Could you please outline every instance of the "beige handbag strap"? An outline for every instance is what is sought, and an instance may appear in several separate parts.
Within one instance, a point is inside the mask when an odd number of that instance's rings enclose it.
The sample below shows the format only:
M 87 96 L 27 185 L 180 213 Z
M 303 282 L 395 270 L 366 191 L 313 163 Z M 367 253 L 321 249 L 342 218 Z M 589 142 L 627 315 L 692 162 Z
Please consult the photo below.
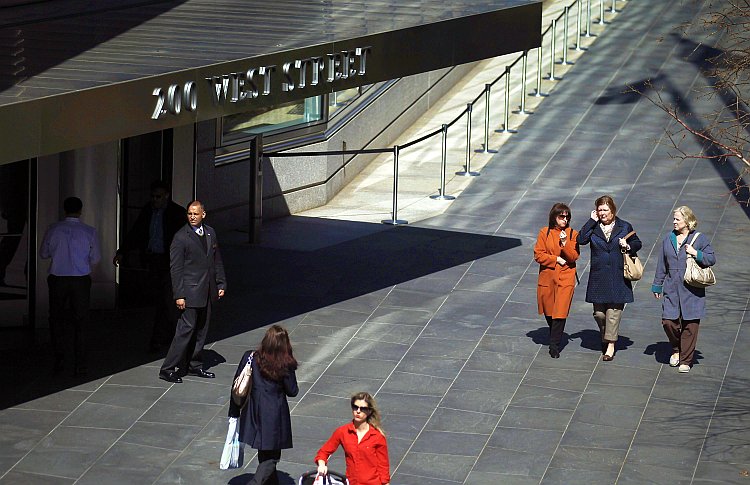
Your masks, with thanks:
M 636 234 L 636 231 L 632 230 L 634 231 L 632 231 L 625 235 L 623 239 L 627 240 L 629 238 L 635 234 Z
M 690 243 L 691 246 L 693 246 L 697 238 L 701 233 L 696 231 Z

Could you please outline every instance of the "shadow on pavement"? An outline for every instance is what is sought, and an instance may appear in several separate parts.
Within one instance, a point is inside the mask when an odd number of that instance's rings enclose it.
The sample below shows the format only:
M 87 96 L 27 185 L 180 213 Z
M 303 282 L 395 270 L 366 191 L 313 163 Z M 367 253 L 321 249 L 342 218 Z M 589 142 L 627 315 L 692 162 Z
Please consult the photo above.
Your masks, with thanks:
M 228 282 L 227 296 L 215 306 L 208 343 L 224 339 L 321 308 L 374 292 L 420 277 L 438 276 L 441 271 L 520 246 L 519 239 L 406 226 L 398 227 L 364 223 L 292 216 L 265 224 L 262 245 L 252 245 L 242 242 L 246 236 L 241 233 L 219 233 Z M 92 312 L 89 334 L 89 374 L 84 378 L 71 378 L 71 361 L 60 376 L 51 376 L 52 363 L 45 328 L 38 331 L 41 343 L 31 348 L 27 345 L 6 350 L 6 369 L 0 381 L 4 391 L 0 403 L 2 409 L 77 386 L 91 387 L 97 379 L 152 362 L 157 366 L 164 355 L 147 353 L 152 318 L 150 309 L 137 310 Z M 224 357 L 213 351 L 207 351 L 207 368 L 225 361 Z

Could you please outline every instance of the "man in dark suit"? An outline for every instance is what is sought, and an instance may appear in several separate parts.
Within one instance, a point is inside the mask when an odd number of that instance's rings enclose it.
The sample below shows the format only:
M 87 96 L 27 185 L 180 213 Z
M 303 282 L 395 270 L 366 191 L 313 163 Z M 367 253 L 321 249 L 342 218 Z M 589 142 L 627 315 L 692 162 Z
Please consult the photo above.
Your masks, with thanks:
M 159 378 L 172 383 L 180 383 L 185 374 L 206 378 L 215 378 L 214 374 L 203 369 L 202 352 L 208 329 L 212 302 L 224 296 L 226 287 L 225 275 L 217 238 L 213 228 L 203 223 L 206 213 L 202 203 L 196 200 L 190 203 L 187 209 L 188 224 L 182 227 L 174 236 L 170 249 L 170 267 L 174 301 L 180 313 L 173 340 L 159 373 Z
M 143 207 L 113 259 L 113 264 L 118 266 L 122 263 L 125 253 L 129 251 L 138 251 L 141 262 L 148 270 L 148 278 L 149 294 L 153 297 L 154 315 L 153 327 L 149 350 L 156 352 L 169 345 L 174 335 L 177 314 L 172 295 L 169 249 L 173 236 L 185 223 L 185 210 L 170 199 L 170 188 L 168 182 L 157 180 L 150 185 L 151 200 Z

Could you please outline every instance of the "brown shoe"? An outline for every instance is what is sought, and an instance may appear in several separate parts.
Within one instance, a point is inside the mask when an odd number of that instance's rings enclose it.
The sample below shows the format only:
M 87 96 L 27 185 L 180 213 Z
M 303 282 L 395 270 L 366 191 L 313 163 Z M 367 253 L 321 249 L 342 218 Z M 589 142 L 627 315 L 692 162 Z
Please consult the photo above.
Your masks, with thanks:
M 612 361 L 614 358 L 614 356 L 606 355 L 608 354 L 603 354 L 602 356 L 602 360 L 605 361 Z

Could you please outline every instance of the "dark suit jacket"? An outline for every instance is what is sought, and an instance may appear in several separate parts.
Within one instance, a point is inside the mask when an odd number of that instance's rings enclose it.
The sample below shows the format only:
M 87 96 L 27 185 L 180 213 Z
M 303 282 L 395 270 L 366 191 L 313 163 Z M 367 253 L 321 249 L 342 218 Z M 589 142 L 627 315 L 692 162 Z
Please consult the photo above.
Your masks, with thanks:
M 144 255 L 147 250 L 150 237 L 150 227 L 153 208 L 149 202 L 141 210 L 135 222 L 124 239 L 122 246 L 117 252 L 119 254 L 125 251 L 138 250 Z M 174 235 L 185 224 L 186 218 L 186 210 L 182 207 L 170 200 L 164 212 L 162 222 L 163 230 L 164 252 L 165 254 L 169 252 L 170 245 Z
M 199 237 L 194 231 L 189 224 L 185 224 L 174 236 L 170 249 L 170 268 L 174 300 L 185 298 L 187 307 L 203 307 L 207 305 L 210 298 L 215 301 L 218 297 L 218 289 L 226 289 L 226 280 L 217 237 L 212 227 L 203 224 L 208 251 L 204 251 Z
M 631 281 L 624 279 L 624 266 L 623 259 L 618 240 L 633 230 L 632 224 L 616 216 L 614 228 L 608 242 L 597 221 L 590 218 L 581 229 L 578 238 L 579 245 L 591 244 L 591 264 L 585 301 L 591 303 L 629 303 L 634 301 Z M 634 255 L 642 248 L 642 243 L 637 234 L 633 234 L 627 241 L 631 248 L 629 254 Z
M 253 383 L 251 394 L 245 407 L 241 409 L 230 399 L 229 415 L 233 417 L 240 416 L 240 441 L 257 450 L 273 450 L 288 449 L 293 447 L 291 422 L 287 396 L 292 397 L 296 396 L 299 391 L 295 370 L 289 370 L 285 377 L 280 381 L 275 381 L 265 378 L 261 373 L 255 359 L 253 359 Z M 249 358 L 251 351 L 246 351 L 239 363 L 235 377 L 242 371 Z

